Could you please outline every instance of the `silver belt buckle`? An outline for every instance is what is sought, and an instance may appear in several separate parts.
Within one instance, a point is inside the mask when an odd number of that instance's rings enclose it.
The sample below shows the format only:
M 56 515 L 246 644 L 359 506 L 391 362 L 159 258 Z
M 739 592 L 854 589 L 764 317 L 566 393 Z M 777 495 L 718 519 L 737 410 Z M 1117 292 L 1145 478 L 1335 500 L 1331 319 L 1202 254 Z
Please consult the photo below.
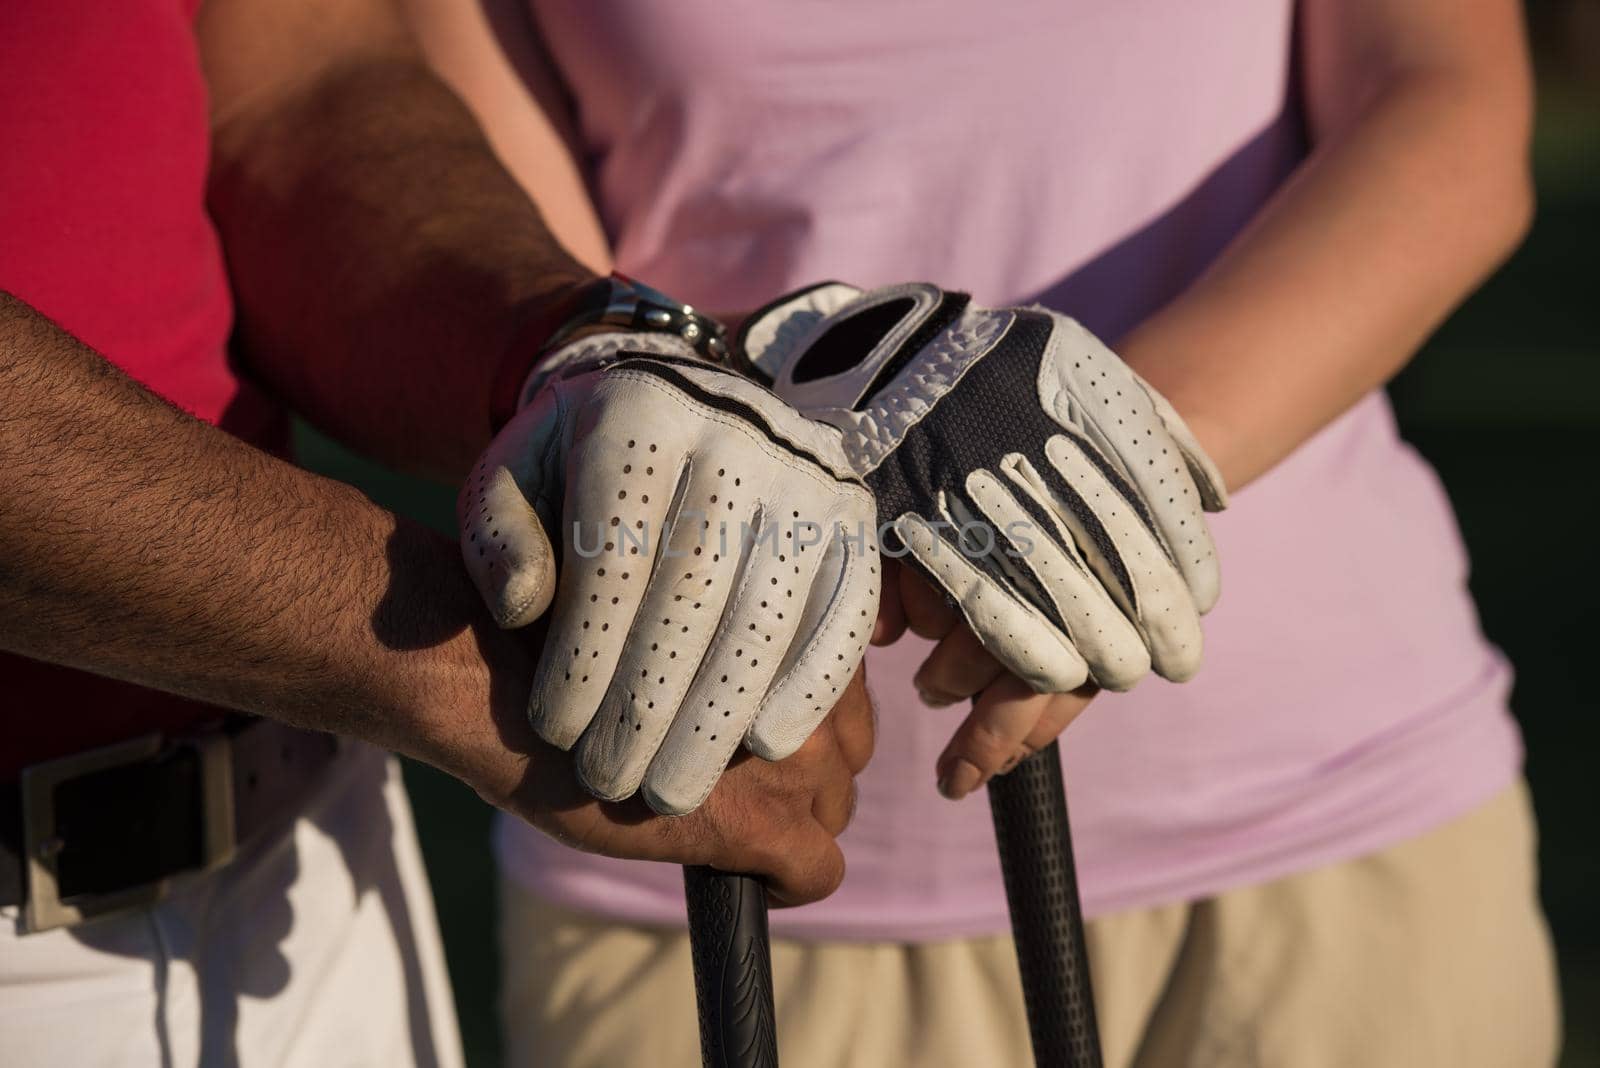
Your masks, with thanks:
M 79 924 L 88 920 L 155 904 L 167 895 L 171 876 L 105 893 L 81 893 L 64 900 L 60 894 L 59 857 L 66 845 L 57 832 L 55 794 L 61 784 L 92 774 L 153 759 L 168 745 L 192 749 L 198 755 L 201 810 L 201 865 L 192 871 L 209 871 L 231 860 L 236 848 L 230 736 L 219 730 L 171 739 L 154 733 L 24 768 L 19 779 L 27 885 L 22 916 L 23 934 Z

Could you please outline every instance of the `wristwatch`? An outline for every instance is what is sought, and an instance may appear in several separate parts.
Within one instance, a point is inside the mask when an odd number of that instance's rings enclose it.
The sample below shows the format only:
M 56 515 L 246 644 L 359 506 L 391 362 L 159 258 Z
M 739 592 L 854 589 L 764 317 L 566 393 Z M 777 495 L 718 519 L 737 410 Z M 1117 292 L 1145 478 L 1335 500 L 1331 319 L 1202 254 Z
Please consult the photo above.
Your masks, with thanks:
M 537 315 L 526 324 L 503 359 L 496 376 L 491 403 L 491 425 L 497 429 L 511 419 L 526 380 L 544 358 L 584 327 L 603 326 L 639 332 L 675 334 L 710 362 L 726 364 L 729 352 L 724 325 L 690 305 L 615 271 L 608 276 L 582 286 L 542 314 Z
M 727 358 L 726 330 L 721 323 L 660 291 L 614 271 L 609 277 L 597 281 L 581 291 L 578 306 L 560 326 L 550 334 L 543 347 L 548 351 L 560 344 L 579 328 L 592 324 L 609 325 L 628 330 L 676 334 L 708 359 L 721 363 Z

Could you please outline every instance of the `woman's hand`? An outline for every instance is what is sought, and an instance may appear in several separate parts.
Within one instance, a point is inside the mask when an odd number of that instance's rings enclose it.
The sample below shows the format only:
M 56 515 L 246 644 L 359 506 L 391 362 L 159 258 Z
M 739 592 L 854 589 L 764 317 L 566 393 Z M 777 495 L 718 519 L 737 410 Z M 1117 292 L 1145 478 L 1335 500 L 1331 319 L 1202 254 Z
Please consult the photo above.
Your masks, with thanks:
M 1090 684 L 1069 693 L 1038 694 L 1009 672 L 986 650 L 956 609 L 935 589 L 912 570 L 885 560 L 884 579 L 873 644 L 883 646 L 897 640 L 906 630 L 938 643 L 912 680 L 925 703 L 939 708 L 972 697 L 974 706 L 936 762 L 940 794 L 957 801 L 1048 744 L 1075 719 L 1098 690 Z
M 1204 514 L 1227 503 L 1222 479 L 1175 409 L 1079 323 L 1043 308 L 981 308 L 966 295 L 919 282 L 864 291 L 842 283 L 826 283 L 790 294 L 743 324 L 735 344 L 782 398 L 815 420 L 840 429 L 842 450 L 876 498 L 880 538 L 948 596 L 994 658 L 1040 693 L 1071 691 L 1092 679 L 1099 687 L 1125 691 L 1152 669 L 1171 681 L 1185 681 L 1198 670 L 1202 656 L 1201 618 L 1219 596 L 1219 566 Z

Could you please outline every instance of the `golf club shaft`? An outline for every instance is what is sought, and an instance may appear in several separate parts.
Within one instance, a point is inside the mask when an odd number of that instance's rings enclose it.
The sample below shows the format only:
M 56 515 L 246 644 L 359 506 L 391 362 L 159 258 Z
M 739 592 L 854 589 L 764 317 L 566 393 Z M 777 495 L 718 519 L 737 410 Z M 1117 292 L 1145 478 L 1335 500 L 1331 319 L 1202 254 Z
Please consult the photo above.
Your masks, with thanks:
M 703 1062 L 704 1068 L 776 1068 L 778 1063 L 766 899 L 763 884 L 755 877 L 723 873 L 706 867 L 684 867 L 684 877 Z
M 1007 773 L 991 779 L 988 789 L 1036 1065 L 1042 1068 L 1099 1068 L 1102 1064 L 1058 746 L 1054 741 Z

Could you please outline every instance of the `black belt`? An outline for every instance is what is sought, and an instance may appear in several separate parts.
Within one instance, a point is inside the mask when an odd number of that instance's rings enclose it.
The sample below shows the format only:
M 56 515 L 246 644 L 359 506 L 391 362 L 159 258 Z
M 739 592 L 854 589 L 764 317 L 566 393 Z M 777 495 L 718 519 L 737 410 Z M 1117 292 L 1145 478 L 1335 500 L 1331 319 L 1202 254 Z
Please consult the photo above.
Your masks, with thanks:
M 16 782 L 0 784 L 0 905 L 23 905 L 22 926 L 25 932 L 62 926 L 161 900 L 175 875 L 213 869 L 229 861 L 238 847 L 266 828 L 290 821 L 338 753 L 337 737 L 249 717 L 236 717 L 209 729 L 172 736 L 153 734 L 25 768 Z

